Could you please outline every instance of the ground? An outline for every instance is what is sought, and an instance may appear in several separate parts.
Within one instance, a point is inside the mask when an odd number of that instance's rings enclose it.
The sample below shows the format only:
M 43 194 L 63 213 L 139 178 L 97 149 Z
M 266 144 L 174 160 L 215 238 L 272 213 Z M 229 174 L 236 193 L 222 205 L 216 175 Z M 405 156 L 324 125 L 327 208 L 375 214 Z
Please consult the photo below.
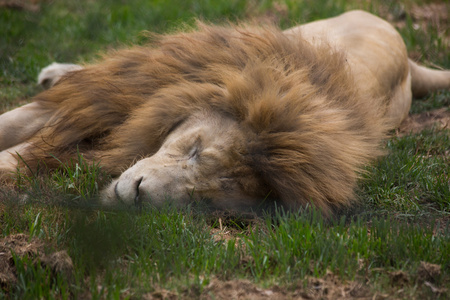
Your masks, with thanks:
M 313 217 L 271 218 L 246 218 L 215 215 L 191 216 L 190 212 L 168 213 L 151 211 L 131 212 L 104 211 L 82 201 L 96 193 L 94 187 L 85 193 L 85 183 L 94 168 L 61 171 L 65 176 L 54 175 L 49 179 L 21 178 L 12 192 L 0 189 L 0 298 L 21 299 L 25 298 L 152 299 L 421 299 L 448 298 L 450 281 L 449 186 L 450 93 L 442 92 L 414 101 L 410 116 L 387 142 L 387 157 L 371 168 L 358 194 L 366 205 L 344 215 L 345 220 L 319 221 Z M 120 43 L 140 42 L 142 29 L 177 28 L 178 20 L 190 22 L 193 15 L 220 22 L 222 16 L 279 23 L 283 28 L 294 25 L 293 20 L 310 20 L 353 8 L 362 8 L 377 13 L 397 27 L 405 39 L 411 58 L 431 67 L 450 67 L 449 52 L 450 38 L 448 1 L 338 1 L 251 1 L 243 8 L 231 1 L 185 1 L 186 5 L 179 9 L 170 1 L 150 2 L 157 15 L 151 15 L 148 1 L 136 1 L 143 9 L 119 0 L 74 2 L 33 0 L 0 0 L 0 28 L 8 28 L 0 39 L 0 65 L 0 112 L 28 102 L 41 89 L 35 85 L 35 78 L 40 68 L 55 60 L 75 63 L 91 60 L 99 50 L 116 47 Z M 96 2 L 109 4 L 110 10 L 98 9 Z M 40 39 L 26 35 L 26 30 L 33 32 Z M 195 12 L 186 17 L 183 10 Z M 94 176 L 93 187 L 100 180 Z M 223 6 L 223 11 L 214 10 Z

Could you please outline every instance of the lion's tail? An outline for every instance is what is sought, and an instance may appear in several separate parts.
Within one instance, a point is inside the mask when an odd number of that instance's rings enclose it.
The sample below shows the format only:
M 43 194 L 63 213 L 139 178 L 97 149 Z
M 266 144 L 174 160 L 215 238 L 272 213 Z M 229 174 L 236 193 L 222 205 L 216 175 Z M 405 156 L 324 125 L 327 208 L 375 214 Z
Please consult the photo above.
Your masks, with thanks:
M 430 92 L 442 89 L 450 89 L 450 70 L 435 70 L 424 67 L 419 65 L 411 60 L 409 60 L 409 63 L 412 80 L 411 84 L 412 92 L 414 97 L 424 97 Z

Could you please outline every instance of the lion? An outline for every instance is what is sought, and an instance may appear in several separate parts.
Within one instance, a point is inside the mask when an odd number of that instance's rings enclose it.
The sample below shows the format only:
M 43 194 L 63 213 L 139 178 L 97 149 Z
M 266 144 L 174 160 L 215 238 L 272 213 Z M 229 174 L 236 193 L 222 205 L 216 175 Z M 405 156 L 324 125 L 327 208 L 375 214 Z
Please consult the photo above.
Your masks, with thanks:
M 133 206 L 147 203 L 156 207 L 167 205 L 182 207 L 197 201 L 218 209 L 255 209 L 271 202 L 294 210 L 311 204 L 327 215 L 354 202 L 356 186 L 364 167 L 383 154 L 380 144 L 390 130 L 396 128 L 408 114 L 413 96 L 419 97 L 436 90 L 450 88 L 450 71 L 432 70 L 418 65 L 408 58 L 405 45 L 400 35 L 390 24 L 376 16 L 362 11 L 351 11 L 336 17 L 302 25 L 283 31 L 273 26 L 232 25 L 214 26 L 199 22 L 197 30 L 160 36 L 149 45 L 135 46 L 110 53 L 100 61 L 91 65 L 52 64 L 39 74 L 39 83 L 51 87 L 33 98 L 33 102 L 0 115 L 0 169 L 4 177 L 17 169 L 54 171 L 63 163 L 71 163 L 80 152 L 88 162 L 97 162 L 113 179 L 100 193 L 100 200 L 105 206 L 120 203 Z

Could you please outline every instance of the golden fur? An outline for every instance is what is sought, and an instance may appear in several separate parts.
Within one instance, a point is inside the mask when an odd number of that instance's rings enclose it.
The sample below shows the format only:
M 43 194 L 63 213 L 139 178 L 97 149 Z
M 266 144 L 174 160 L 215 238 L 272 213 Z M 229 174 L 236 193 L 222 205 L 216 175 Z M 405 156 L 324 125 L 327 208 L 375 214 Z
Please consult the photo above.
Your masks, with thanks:
M 198 31 L 161 36 L 152 45 L 138 46 L 111 53 L 100 62 L 69 73 L 50 89 L 33 98 L 44 110 L 53 112 L 44 127 L 25 140 L 29 146 L 22 156 L 33 170 L 41 161 L 51 170 L 74 158 L 78 149 L 88 160 L 100 162 L 102 168 L 114 176 L 118 176 L 142 157 L 150 157 L 158 151 L 172 132 L 194 115 L 212 118 L 219 116 L 233 122 L 233 129 L 242 139 L 232 155 L 231 170 L 243 199 L 263 199 L 267 196 L 288 207 L 295 208 L 310 203 L 326 213 L 334 208 L 349 204 L 352 200 L 355 186 L 363 167 L 381 154 L 379 144 L 392 124 L 386 119 L 389 101 L 385 95 L 372 99 L 365 99 L 365 91 L 358 86 L 346 60 L 346 53 L 324 43 L 314 45 L 299 36 L 293 39 L 273 27 L 259 28 L 240 26 L 219 27 L 200 24 Z M 226 197 L 226 189 L 207 193 L 207 198 Z

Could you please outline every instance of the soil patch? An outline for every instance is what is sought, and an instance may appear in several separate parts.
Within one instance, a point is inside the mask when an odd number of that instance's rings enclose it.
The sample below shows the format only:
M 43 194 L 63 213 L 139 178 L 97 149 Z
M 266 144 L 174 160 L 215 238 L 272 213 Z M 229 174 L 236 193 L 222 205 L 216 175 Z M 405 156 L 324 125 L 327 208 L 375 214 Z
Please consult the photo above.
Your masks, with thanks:
M 36 12 L 40 10 L 40 7 L 39 2 L 42 2 L 42 0 L 0 0 L 0 7 L 11 8 L 9 9 L 25 10 L 29 11 Z
M 419 281 L 425 281 L 434 282 L 438 281 L 438 280 L 441 275 L 441 266 L 439 265 L 426 262 L 422 261 L 418 269 L 418 277 Z
M 440 26 L 440 24 L 445 24 L 449 21 L 449 16 L 447 6 L 449 4 L 444 2 L 440 3 L 431 3 L 423 5 L 414 4 L 411 9 L 411 14 L 415 21 L 416 20 L 432 23 L 433 26 Z
M 403 136 L 412 133 L 417 133 L 425 129 L 429 129 L 434 128 L 442 130 L 443 129 L 450 129 L 450 111 L 446 107 L 418 114 L 411 115 L 405 120 L 402 123 L 397 131 L 397 136 Z
M 214 279 L 205 287 L 201 293 L 191 289 L 185 292 L 181 298 L 198 299 L 208 300 L 213 299 L 248 299 L 252 300 L 267 299 L 275 299 L 279 300 L 292 299 L 372 299 L 373 295 L 368 286 L 354 281 L 344 282 L 331 272 L 329 272 L 322 278 L 310 277 L 306 279 L 288 287 L 280 287 L 276 285 L 269 288 L 261 288 L 250 281 L 246 280 L 235 280 L 223 281 L 218 279 Z M 161 292 L 156 292 L 146 299 L 162 299 L 157 296 L 165 294 Z
M 13 254 L 17 259 L 21 259 L 28 257 L 30 262 L 34 265 L 40 264 L 43 267 L 49 267 L 55 275 L 57 273 L 63 274 L 69 278 L 70 278 L 73 270 L 73 266 L 71 258 L 68 255 L 66 251 L 59 251 L 46 254 L 46 245 L 40 240 L 36 238 L 31 238 L 25 234 L 16 234 L 0 239 L 0 287 L 6 291 L 17 282 L 17 278 L 15 260 Z

